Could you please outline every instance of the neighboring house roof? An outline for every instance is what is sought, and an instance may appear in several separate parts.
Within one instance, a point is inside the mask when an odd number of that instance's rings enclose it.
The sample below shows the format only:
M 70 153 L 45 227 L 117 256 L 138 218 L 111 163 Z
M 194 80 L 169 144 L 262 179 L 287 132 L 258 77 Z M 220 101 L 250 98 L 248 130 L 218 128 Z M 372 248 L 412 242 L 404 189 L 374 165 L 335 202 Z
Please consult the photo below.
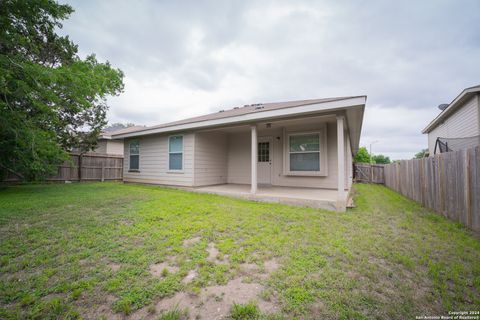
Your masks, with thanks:
M 173 122 L 143 128 L 127 133 L 113 133 L 112 138 L 117 139 L 153 134 L 195 129 L 233 124 L 243 123 L 279 118 L 291 115 L 306 114 L 325 111 L 346 109 L 355 106 L 362 106 L 361 116 L 363 119 L 363 108 L 366 102 L 366 96 L 349 96 L 347 97 L 340 97 L 320 99 L 304 100 L 270 103 L 244 105 L 243 107 L 237 107 L 227 110 L 221 110 L 218 112 Z M 360 135 L 361 123 L 356 129 L 358 132 L 358 141 Z
M 451 115 L 467 101 L 475 95 L 480 92 L 480 85 L 475 85 L 477 86 L 470 87 L 463 90 L 446 108 L 437 115 L 437 117 L 432 120 L 422 131 L 423 134 L 431 132 L 434 129 Z
M 123 134 L 131 132 L 136 132 L 134 131 L 140 130 L 145 128 L 145 126 L 129 126 L 131 127 L 124 128 L 108 131 L 102 131 L 99 136 L 99 139 L 103 139 L 108 140 L 112 139 L 112 135 L 116 135 Z

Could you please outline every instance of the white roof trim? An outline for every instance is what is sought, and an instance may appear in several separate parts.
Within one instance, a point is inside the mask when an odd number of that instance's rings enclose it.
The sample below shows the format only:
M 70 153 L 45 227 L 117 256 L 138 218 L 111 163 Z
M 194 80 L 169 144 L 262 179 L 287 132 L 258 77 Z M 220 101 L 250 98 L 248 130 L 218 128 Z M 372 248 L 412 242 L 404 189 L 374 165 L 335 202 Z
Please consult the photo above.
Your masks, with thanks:
M 166 127 L 147 129 L 140 131 L 116 135 L 112 135 L 112 139 L 117 139 L 141 136 L 162 133 L 197 129 L 246 122 L 263 120 L 277 118 L 292 115 L 296 115 L 313 113 L 338 109 L 345 109 L 347 108 L 366 104 L 366 97 L 362 96 L 335 101 L 331 101 L 308 105 L 256 112 L 218 119 L 206 120 L 196 122 L 174 125 Z
M 480 92 L 480 86 L 474 86 L 476 87 L 472 87 L 464 89 L 448 106 L 448 107 L 438 114 L 422 131 L 423 134 L 428 133 L 434 129 L 435 127 L 439 125 L 441 121 L 448 117 L 454 110 L 458 105 L 459 102 L 463 100 L 465 96 Z

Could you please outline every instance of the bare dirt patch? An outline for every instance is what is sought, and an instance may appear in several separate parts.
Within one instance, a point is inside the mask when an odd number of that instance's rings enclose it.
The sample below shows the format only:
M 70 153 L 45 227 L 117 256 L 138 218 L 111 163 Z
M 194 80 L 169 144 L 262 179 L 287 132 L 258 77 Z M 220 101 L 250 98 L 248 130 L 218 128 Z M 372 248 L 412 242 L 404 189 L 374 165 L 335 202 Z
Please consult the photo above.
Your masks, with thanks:
M 183 284 L 187 284 L 194 280 L 198 275 L 198 274 L 197 270 L 190 270 L 186 276 L 182 281 Z
M 239 264 L 239 274 L 243 276 L 254 276 L 258 274 L 260 269 L 256 264 L 250 263 Z
M 121 265 L 119 264 L 114 263 L 110 263 L 109 266 L 112 271 L 117 272 L 121 267 Z
M 183 247 L 189 247 L 197 243 L 201 240 L 201 237 L 198 236 L 196 237 L 184 240 L 183 243 Z
M 207 250 L 208 254 L 208 258 L 207 259 L 212 262 L 214 262 L 218 260 L 218 256 L 220 252 L 219 251 L 215 246 L 215 244 L 211 242 L 211 243 L 208 244 Z
M 256 301 L 260 310 L 266 313 L 276 313 L 280 311 L 280 307 L 275 302 L 262 300 L 259 296 L 265 288 L 257 283 L 245 283 L 241 277 L 228 282 L 226 285 L 218 285 L 206 287 L 197 295 L 190 294 L 185 292 L 179 292 L 172 297 L 162 299 L 155 305 L 155 313 L 148 313 L 148 308 L 143 308 L 132 315 L 129 319 L 156 319 L 161 312 L 171 310 L 175 308 L 184 309 L 188 309 L 189 319 L 224 319 L 228 314 L 233 303 L 247 303 L 251 301 Z
M 123 316 L 121 314 L 113 312 L 111 307 L 114 301 L 116 300 L 114 296 L 108 294 L 105 298 L 97 300 L 96 304 L 88 308 L 80 308 L 83 309 L 81 313 L 85 319 L 99 319 L 101 318 L 117 320 L 123 319 Z
M 149 270 L 152 275 L 156 277 L 162 277 L 170 273 L 175 273 L 179 271 L 179 269 L 177 266 L 173 266 L 171 265 L 167 262 L 161 262 L 163 263 L 159 263 L 151 265 Z
M 266 273 L 270 274 L 274 272 L 280 268 L 281 266 L 277 260 L 278 259 L 271 259 L 264 262 L 264 268 Z

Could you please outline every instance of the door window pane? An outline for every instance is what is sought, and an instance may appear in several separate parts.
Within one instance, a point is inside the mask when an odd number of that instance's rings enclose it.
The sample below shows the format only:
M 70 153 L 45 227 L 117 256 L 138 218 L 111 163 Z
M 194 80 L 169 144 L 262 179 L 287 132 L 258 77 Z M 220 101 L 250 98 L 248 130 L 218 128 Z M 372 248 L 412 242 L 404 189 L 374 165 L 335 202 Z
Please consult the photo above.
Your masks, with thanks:
M 270 156 L 269 147 L 269 142 L 259 142 L 258 145 L 258 151 L 257 149 L 258 155 L 258 162 L 268 162 L 270 161 L 269 156 Z

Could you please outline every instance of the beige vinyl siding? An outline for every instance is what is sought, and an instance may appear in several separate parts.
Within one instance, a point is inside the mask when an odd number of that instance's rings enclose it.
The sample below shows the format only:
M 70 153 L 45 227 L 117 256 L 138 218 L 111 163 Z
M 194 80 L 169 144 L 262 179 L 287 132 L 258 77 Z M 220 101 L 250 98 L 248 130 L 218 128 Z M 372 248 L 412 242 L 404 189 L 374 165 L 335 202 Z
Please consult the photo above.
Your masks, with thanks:
M 228 167 L 227 171 L 228 175 L 227 179 L 227 183 L 249 184 L 251 181 L 251 134 L 248 132 L 244 132 L 240 133 L 232 133 L 228 134 L 228 147 L 227 151 L 228 153 L 227 157 Z
M 284 151 L 283 132 L 281 128 L 263 129 L 258 129 L 258 137 L 264 137 L 271 136 L 273 140 L 273 150 L 272 163 L 273 167 L 272 174 L 272 185 L 298 187 L 308 187 L 329 188 L 333 189 L 337 188 L 337 159 L 336 122 L 330 121 L 326 124 L 327 132 L 327 155 L 328 171 L 327 176 L 323 177 L 315 176 L 286 176 L 283 172 Z M 250 156 L 251 152 L 251 137 L 249 132 L 243 132 L 241 133 L 230 133 L 228 136 L 228 183 L 249 184 L 251 180 L 251 160 Z M 322 123 L 318 125 L 300 126 L 285 127 L 289 131 L 313 131 L 321 128 Z
M 131 182 L 147 183 L 178 186 L 193 186 L 194 146 L 194 133 L 183 134 L 183 172 L 172 172 L 168 170 L 168 137 L 171 135 L 159 135 L 145 136 L 134 139 L 125 139 L 124 150 L 124 181 Z M 139 160 L 139 172 L 129 172 L 129 143 L 133 140 L 138 140 L 140 153 Z
M 106 153 L 108 154 L 123 155 L 124 153 L 124 142 L 121 140 L 108 140 L 106 146 Z
M 124 143 L 122 140 L 109 140 L 103 139 L 98 142 L 97 146 L 94 151 L 96 153 L 104 154 L 108 154 L 123 155 L 124 153 L 123 149 Z
M 349 135 L 347 130 L 345 134 L 345 160 L 346 158 L 345 165 L 345 175 L 346 181 L 345 188 L 349 191 L 351 187 L 353 182 L 353 164 L 352 166 L 353 158 L 351 148 L 351 144 Z
M 478 96 L 475 96 L 458 109 L 443 122 L 434 129 L 428 134 L 428 142 L 430 154 L 433 155 L 436 140 L 438 137 L 451 138 L 469 137 L 478 135 L 480 134 L 479 115 L 479 103 Z
M 202 133 L 196 133 L 195 136 L 194 181 L 194 186 L 203 186 L 227 183 L 227 135 L 216 132 L 204 132 Z
M 107 140 L 102 140 L 98 141 L 97 145 L 93 152 L 102 154 L 106 154 L 107 152 Z

